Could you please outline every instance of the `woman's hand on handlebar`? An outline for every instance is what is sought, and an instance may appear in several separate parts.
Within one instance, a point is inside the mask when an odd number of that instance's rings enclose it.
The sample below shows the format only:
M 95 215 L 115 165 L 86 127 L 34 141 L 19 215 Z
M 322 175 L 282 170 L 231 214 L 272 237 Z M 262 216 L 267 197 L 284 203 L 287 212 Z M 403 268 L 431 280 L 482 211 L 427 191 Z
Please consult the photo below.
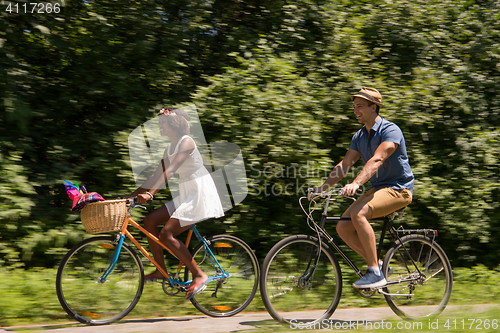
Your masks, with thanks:
M 137 197 L 137 203 L 147 203 L 147 202 L 152 200 L 152 198 L 149 194 L 145 193 L 143 194 L 138 194 Z

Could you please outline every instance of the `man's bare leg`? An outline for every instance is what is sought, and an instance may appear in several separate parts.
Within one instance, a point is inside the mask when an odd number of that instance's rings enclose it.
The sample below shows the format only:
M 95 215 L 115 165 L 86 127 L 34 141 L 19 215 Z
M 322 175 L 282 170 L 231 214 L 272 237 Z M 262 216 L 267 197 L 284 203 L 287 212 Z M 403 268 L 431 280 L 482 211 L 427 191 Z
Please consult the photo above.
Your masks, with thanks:
M 362 256 L 367 261 L 368 267 L 367 273 L 352 285 L 356 288 L 364 288 L 381 287 L 387 283 L 378 266 L 375 234 L 368 220 L 372 217 L 371 208 L 366 204 L 361 202 L 353 206 L 348 214 L 351 220 L 346 220 L 340 221 L 337 227 L 338 232 L 342 239 L 354 250 Z
M 373 229 L 368 220 L 372 217 L 371 208 L 366 204 L 361 207 L 357 206 L 353 208 L 361 208 L 359 209 L 353 209 L 351 212 L 351 220 L 358 236 L 359 241 L 364 249 L 365 259 L 369 267 L 378 267 L 376 248 L 376 243 L 375 234 Z
M 340 220 L 338 223 L 336 228 L 337 232 L 343 241 L 353 250 L 361 256 L 367 261 L 365 251 L 363 246 L 360 241 L 357 233 L 351 220 Z M 342 216 L 345 217 L 347 216 Z

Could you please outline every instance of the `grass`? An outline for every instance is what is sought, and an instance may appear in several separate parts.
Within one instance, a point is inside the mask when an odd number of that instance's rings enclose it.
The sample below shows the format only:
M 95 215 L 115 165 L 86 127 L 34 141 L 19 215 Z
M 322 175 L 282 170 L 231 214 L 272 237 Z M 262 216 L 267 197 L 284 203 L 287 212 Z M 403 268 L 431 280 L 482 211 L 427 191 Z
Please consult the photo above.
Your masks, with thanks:
M 55 285 L 57 269 L 45 269 L 43 270 L 4 270 L 0 272 L 0 278 L 2 282 L 0 289 L 0 327 L 19 326 L 37 324 L 58 324 L 73 321 L 60 306 L 56 293 Z M 192 304 L 184 299 L 184 292 L 174 296 L 169 296 L 164 293 L 160 283 L 146 284 L 143 293 L 139 302 L 132 312 L 125 319 L 140 318 L 154 318 L 170 316 L 195 315 L 201 314 Z M 258 292 L 255 298 L 247 309 L 254 312 L 266 311 L 260 299 Z
M 57 298 L 55 290 L 56 269 L 24 270 L 11 270 L 3 269 L 0 273 L 0 296 L 0 327 L 18 326 L 38 324 L 43 325 L 65 323 L 73 321 L 61 307 Z M 500 304 L 498 297 L 500 293 L 500 276 L 498 270 L 489 270 L 483 266 L 478 266 L 471 268 L 454 268 L 454 280 L 453 291 L 449 305 L 487 304 L 491 303 Z M 140 318 L 153 318 L 200 314 L 189 301 L 184 300 L 183 296 L 180 292 L 177 296 L 168 296 L 164 294 L 159 284 L 145 285 L 144 293 L 135 309 L 125 319 Z M 370 299 L 361 297 L 354 289 L 349 286 L 356 277 L 344 274 L 344 286 L 339 308 L 382 307 L 388 306 L 382 296 Z M 260 295 L 258 292 L 254 300 L 245 311 L 250 312 L 266 311 L 260 299 Z M 487 313 L 482 317 L 477 317 L 491 320 L 500 318 Z M 458 314 L 454 317 L 446 319 L 463 319 L 465 314 Z M 489 332 L 485 328 L 482 332 Z

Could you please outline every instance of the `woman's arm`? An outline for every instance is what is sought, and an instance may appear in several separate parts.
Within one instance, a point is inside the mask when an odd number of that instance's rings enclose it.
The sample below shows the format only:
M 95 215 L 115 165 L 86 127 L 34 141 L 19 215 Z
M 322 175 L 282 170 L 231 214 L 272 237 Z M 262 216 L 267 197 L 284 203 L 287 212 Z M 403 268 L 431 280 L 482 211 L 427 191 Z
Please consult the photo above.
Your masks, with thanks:
M 159 180 L 162 176 L 165 170 L 169 167 L 170 163 L 168 159 L 164 156 L 158 165 L 154 173 L 149 177 L 143 183 L 140 187 L 130 194 L 122 197 L 125 198 L 134 197 L 146 192 L 155 186 L 155 184 L 160 183 Z M 167 182 L 165 178 L 164 182 L 161 182 L 160 190 Z
M 179 150 L 172 162 L 167 165 L 162 166 L 161 162 L 157 171 L 159 170 L 159 177 L 156 178 L 156 182 L 151 186 L 147 186 L 150 188 L 148 192 L 152 195 L 150 197 L 149 194 L 138 195 L 138 202 L 140 203 L 145 202 L 150 199 L 163 188 L 163 187 L 174 174 L 178 168 L 182 165 L 188 156 L 194 151 L 195 147 L 194 141 L 190 138 L 184 140 L 180 143 Z M 143 191 L 138 193 L 143 193 L 147 191 L 147 187 L 143 188 L 143 186 L 151 184 L 148 181 L 136 191 L 142 190 Z M 158 176 L 157 172 L 155 171 L 155 176 Z
M 163 174 L 163 171 L 167 169 L 170 163 L 168 159 L 166 158 L 162 158 L 154 173 L 137 189 L 132 193 L 125 197 L 133 197 L 148 191 L 148 189 L 152 188 L 158 184 Z M 166 184 L 166 180 L 165 178 L 164 182 L 161 182 L 161 185 L 160 190 Z

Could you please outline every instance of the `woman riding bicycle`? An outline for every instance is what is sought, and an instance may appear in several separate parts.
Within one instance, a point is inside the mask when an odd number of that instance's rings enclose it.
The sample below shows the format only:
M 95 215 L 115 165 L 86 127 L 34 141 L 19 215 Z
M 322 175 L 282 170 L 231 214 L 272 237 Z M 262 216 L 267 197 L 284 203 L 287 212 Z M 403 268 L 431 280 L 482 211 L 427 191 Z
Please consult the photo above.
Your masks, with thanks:
M 208 280 L 208 276 L 199 268 L 186 246 L 175 237 L 181 233 L 187 230 L 194 224 L 206 219 L 224 216 L 222 205 L 214 182 L 208 170 L 204 167 L 202 158 L 193 139 L 189 135 L 189 117 L 183 109 L 164 108 L 158 113 L 160 132 L 161 136 L 168 136 L 171 142 L 166 148 L 163 157 L 154 174 L 150 177 L 136 190 L 126 197 L 137 197 L 138 203 L 144 203 L 153 198 L 175 173 L 179 173 L 179 196 L 168 202 L 147 216 L 144 221 L 145 228 L 161 240 L 187 267 L 193 275 L 193 280 L 186 294 L 186 298 L 203 291 Z M 156 261 L 167 272 L 162 247 L 148 238 L 150 248 Z M 154 272 L 145 276 L 145 281 L 154 281 L 165 277 L 156 269 Z M 164 224 L 160 232 L 157 227 Z

